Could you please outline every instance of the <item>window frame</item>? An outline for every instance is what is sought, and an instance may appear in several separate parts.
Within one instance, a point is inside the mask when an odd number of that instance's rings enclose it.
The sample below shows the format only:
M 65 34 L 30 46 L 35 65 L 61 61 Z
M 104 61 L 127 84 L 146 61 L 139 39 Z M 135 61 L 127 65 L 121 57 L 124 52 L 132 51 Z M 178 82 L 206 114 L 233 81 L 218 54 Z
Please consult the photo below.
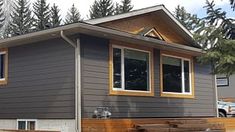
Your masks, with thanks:
M 178 53 L 174 53 L 166 51 L 161 51 L 160 56 L 160 83 L 161 97 L 167 97 L 184 98 L 194 98 L 194 66 L 193 57 L 189 55 L 180 54 Z M 181 61 L 181 67 L 182 71 L 181 73 L 182 77 L 181 82 L 182 80 L 182 86 L 181 88 L 183 92 L 180 93 L 176 92 L 164 92 L 163 83 L 163 58 L 164 56 L 173 58 L 180 59 Z M 185 92 L 184 79 L 184 65 L 183 67 L 184 61 L 188 61 L 189 63 L 189 78 L 190 92 Z
M 109 46 L 109 81 L 110 84 L 109 89 L 109 95 L 118 95 L 137 96 L 154 96 L 154 82 L 153 59 L 153 50 L 152 48 L 142 47 L 136 45 L 130 44 L 125 44 L 118 42 L 114 42 L 116 43 L 111 43 Z M 149 72 L 148 76 L 149 76 L 148 82 L 149 86 L 148 91 L 130 90 L 125 90 L 125 87 L 123 86 L 125 78 L 124 73 L 125 72 L 124 69 L 124 49 L 130 49 L 128 50 L 138 51 L 146 53 L 148 53 L 149 57 L 148 59 L 149 61 Z M 121 56 L 122 60 L 121 65 L 121 73 L 122 87 L 120 88 L 114 88 L 113 85 L 113 78 L 114 80 L 113 73 L 113 48 L 123 49 L 121 52 L 122 55 Z
M 5 54 L 4 65 L 4 78 L 0 78 L 0 85 L 6 85 L 8 81 L 8 49 L 7 48 L 4 48 L 0 49 L 0 55 Z
M 228 87 L 230 83 L 229 82 L 229 77 L 217 77 L 216 80 L 216 83 L 217 87 Z M 227 83 L 225 84 L 218 84 L 217 81 L 220 79 L 222 79 L 227 81 Z
M 22 130 L 18 128 L 19 126 L 19 121 L 25 121 L 25 126 L 26 124 L 25 128 L 27 129 L 24 130 L 28 130 L 27 127 L 28 123 L 28 122 L 33 121 L 31 122 L 35 122 L 35 130 L 37 130 L 37 119 L 17 119 L 17 123 L 16 130 Z

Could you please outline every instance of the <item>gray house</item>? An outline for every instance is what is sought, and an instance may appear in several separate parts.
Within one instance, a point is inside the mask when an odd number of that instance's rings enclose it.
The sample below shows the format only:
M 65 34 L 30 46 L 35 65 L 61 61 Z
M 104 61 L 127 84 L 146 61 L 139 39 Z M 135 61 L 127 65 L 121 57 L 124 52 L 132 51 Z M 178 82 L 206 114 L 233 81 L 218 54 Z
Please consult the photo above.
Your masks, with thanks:
M 172 15 L 163 5 L 159 5 L 119 15 L 96 19 L 55 28 L 0 40 L 0 106 L 0 129 L 57 130 L 64 132 L 70 132 L 81 131 L 81 121 L 86 118 L 91 119 L 94 115 L 94 111 L 99 107 L 106 107 L 112 113 L 111 118 L 138 118 L 179 117 L 212 117 L 216 116 L 216 109 L 215 80 L 213 75 L 211 75 L 211 65 L 200 65 L 195 58 L 202 54 L 201 50 L 195 45 L 191 35 Z
M 235 99 L 235 75 L 232 75 L 228 77 L 229 76 L 222 75 L 218 75 L 217 78 L 217 83 L 218 93 L 218 97 L 219 99 L 223 99 L 229 101 L 233 101 L 234 103 Z

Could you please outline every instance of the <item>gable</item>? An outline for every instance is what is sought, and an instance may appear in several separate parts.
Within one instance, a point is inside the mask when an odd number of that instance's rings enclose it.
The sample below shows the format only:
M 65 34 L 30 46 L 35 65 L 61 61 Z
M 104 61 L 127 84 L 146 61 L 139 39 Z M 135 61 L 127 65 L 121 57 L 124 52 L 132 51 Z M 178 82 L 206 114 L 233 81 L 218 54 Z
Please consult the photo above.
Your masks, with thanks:
M 135 10 L 130 12 L 117 15 L 100 18 L 83 21 L 86 23 L 90 24 L 104 27 L 126 32 L 136 34 L 143 29 L 147 27 L 147 28 L 151 27 L 156 28 L 168 44 L 169 43 L 174 43 L 181 44 L 193 47 L 199 48 L 195 43 L 195 42 L 192 35 L 165 7 L 164 5 L 155 5 L 157 6 L 148 7 L 143 9 Z
M 145 28 L 147 28 L 151 27 L 156 28 L 159 33 L 163 37 L 165 41 L 171 43 L 175 43 L 187 45 L 188 44 L 192 42 L 187 41 L 180 33 L 176 27 L 172 25 L 172 21 L 168 18 L 162 16 L 160 12 L 161 11 L 157 11 L 158 15 L 156 15 L 156 12 L 151 13 L 147 14 L 140 15 L 113 21 L 99 24 L 101 26 L 126 32 L 130 33 L 137 34 L 142 30 Z

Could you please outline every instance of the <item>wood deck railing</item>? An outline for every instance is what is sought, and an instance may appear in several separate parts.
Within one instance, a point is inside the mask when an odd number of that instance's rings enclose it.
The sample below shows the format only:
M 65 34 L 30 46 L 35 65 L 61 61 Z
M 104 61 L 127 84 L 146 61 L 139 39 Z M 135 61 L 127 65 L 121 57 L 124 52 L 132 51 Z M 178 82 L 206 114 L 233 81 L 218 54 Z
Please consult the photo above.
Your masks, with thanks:
M 165 124 L 169 123 L 169 121 L 179 120 L 187 122 L 189 122 L 193 120 L 204 120 L 208 123 L 220 123 L 224 124 L 224 125 L 226 132 L 235 132 L 235 118 L 147 118 L 143 119 L 83 119 L 82 124 L 82 132 L 130 132 L 131 128 L 133 128 L 137 125 L 136 124 L 140 125 L 141 124 Z

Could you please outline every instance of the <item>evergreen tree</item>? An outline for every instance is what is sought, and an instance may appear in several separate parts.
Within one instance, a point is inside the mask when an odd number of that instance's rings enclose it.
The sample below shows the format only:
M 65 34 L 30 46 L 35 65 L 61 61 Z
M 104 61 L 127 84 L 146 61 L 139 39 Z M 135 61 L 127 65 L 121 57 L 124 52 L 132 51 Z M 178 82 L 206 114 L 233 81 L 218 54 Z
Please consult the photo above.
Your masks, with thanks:
M 4 32 L 2 36 L 2 38 L 7 38 L 12 37 L 12 29 L 10 23 L 10 21 L 7 22 L 9 22 L 6 26 L 5 24 Z
M 36 30 L 42 30 L 50 28 L 51 24 L 50 26 L 50 11 L 49 4 L 46 3 L 46 0 L 37 0 L 33 5 L 34 13 L 36 17 L 35 22 Z
M 104 17 L 109 16 L 114 14 L 114 10 L 115 10 L 114 6 L 112 2 L 112 0 L 95 0 L 95 2 L 93 4 L 90 8 L 90 17 L 91 19 Z
M 10 29 L 8 29 L 13 36 L 28 33 L 32 30 L 32 17 L 30 9 L 30 5 L 28 1 L 26 0 L 17 0 L 15 3 L 14 9 L 12 13 L 11 18 L 12 19 L 9 26 L 10 26 Z
M 115 15 L 120 14 L 121 14 L 121 11 L 119 3 L 116 2 L 115 4 L 114 13 Z
M 60 26 L 61 22 L 61 18 L 60 17 L 62 16 L 59 15 L 60 9 L 59 10 L 58 6 L 55 5 L 55 2 L 51 8 L 51 25 L 52 27 L 56 27 Z
M 5 12 L 3 9 L 5 8 L 4 1 L 2 0 L 0 0 L 0 39 L 3 38 L 4 38 L 4 29 L 5 31 L 4 27 L 6 26 L 4 26 L 6 22 L 4 21 L 6 21 Z
M 4 13 L 4 9 L 3 11 L 4 7 L 3 8 L 4 1 L 2 0 L 0 0 L 0 28 L 2 28 L 4 24 L 5 18 Z
M 235 7 L 235 0 L 228 0 L 230 1 L 231 9 L 232 7 L 234 11 Z
M 69 10 L 66 16 L 65 23 L 65 24 L 76 23 L 80 21 L 81 20 L 80 16 L 81 17 L 79 12 L 77 8 L 76 8 L 74 4 L 73 4 L 71 8 Z
M 118 13 L 126 13 L 132 10 L 133 9 L 133 5 L 131 5 L 131 0 L 122 0 L 121 3 L 120 7 L 119 8 L 120 12 Z
M 192 32 L 190 33 L 192 33 L 202 26 L 204 25 L 204 21 L 203 21 L 196 16 L 198 15 L 193 14 L 193 15 L 187 12 L 183 6 L 178 5 L 175 9 L 174 14 L 174 15 L 182 25 L 190 31 Z
M 198 59 L 203 63 L 212 63 L 213 68 L 213 72 L 216 74 L 223 74 L 230 75 L 235 73 L 235 44 L 233 28 L 234 26 L 233 24 L 234 20 L 226 17 L 226 13 L 220 8 L 215 8 L 215 6 L 214 1 L 210 2 L 207 0 L 205 8 L 207 9 L 207 17 L 204 18 L 206 24 L 196 32 L 195 36 L 195 40 L 201 45 L 203 49 L 207 53 Z

